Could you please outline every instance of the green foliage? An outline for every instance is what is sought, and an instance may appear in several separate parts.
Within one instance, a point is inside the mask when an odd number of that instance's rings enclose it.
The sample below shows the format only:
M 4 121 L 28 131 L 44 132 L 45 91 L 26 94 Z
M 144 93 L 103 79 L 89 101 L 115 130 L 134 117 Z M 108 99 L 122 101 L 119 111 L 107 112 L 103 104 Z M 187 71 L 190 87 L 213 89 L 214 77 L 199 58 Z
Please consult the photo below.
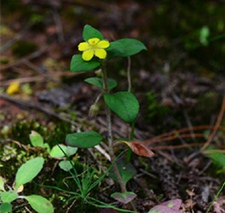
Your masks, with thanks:
M 98 58 L 101 52 L 106 53 L 100 57 L 105 59 L 98 60 L 94 57 L 87 61 L 89 58 L 82 55 L 78 54 L 73 56 L 71 62 L 70 67 L 72 72 L 89 71 L 101 66 L 101 78 L 94 77 L 86 79 L 85 82 L 86 82 L 100 88 L 101 92 L 90 109 L 91 111 L 95 111 L 97 103 L 102 95 L 103 93 L 104 101 L 106 104 L 108 131 L 109 136 L 108 141 L 110 157 L 114 160 L 114 152 L 111 122 L 111 115 L 110 110 L 112 111 L 124 121 L 128 123 L 132 124 L 131 136 L 133 131 L 134 123 L 139 111 L 139 103 L 135 96 L 131 92 L 121 91 L 114 93 L 110 93 L 111 90 L 117 86 L 117 82 L 113 79 L 109 79 L 107 74 L 106 65 L 107 59 L 115 57 L 126 57 L 134 55 L 146 49 L 145 45 L 141 42 L 135 39 L 126 38 L 111 42 L 108 47 L 108 44 L 101 46 L 99 43 L 100 48 L 96 48 L 86 43 L 81 43 L 79 49 L 85 49 L 85 45 L 92 50 Z M 81 180 L 77 177 L 77 173 L 73 164 L 69 165 L 69 162 L 64 162 L 64 167 L 68 166 L 73 168 L 74 173 L 73 177 L 79 189 L 80 193 L 74 196 L 79 197 L 84 201 L 94 206 L 108 207 L 116 209 L 115 207 L 107 205 L 94 199 L 91 197 L 87 196 L 91 189 L 93 189 L 105 176 L 105 174 L 101 176 L 98 180 L 93 182 L 95 171 L 87 168 L 87 172 L 81 175 Z M 70 146 L 80 148 L 89 148 L 97 145 L 104 139 L 101 135 L 93 131 L 87 131 L 85 132 L 74 133 L 66 135 L 66 143 Z M 137 172 L 130 162 L 119 161 L 121 162 L 114 164 L 114 171 L 116 168 L 117 172 L 110 170 L 112 166 L 107 170 L 110 171 L 110 175 L 114 180 L 118 181 L 124 192 L 127 183 Z M 83 32 L 83 39 L 87 42 L 89 39 L 98 38 L 100 41 L 104 39 L 103 35 L 97 30 L 89 25 L 85 25 Z M 125 192 L 120 194 L 118 193 L 112 196 L 121 202 L 127 203 L 132 201 L 136 195 L 131 192 Z M 89 49 L 85 56 L 90 53 L 90 56 L 92 56 Z M 104 51 L 100 49 L 105 47 L 103 46 L 107 46 Z M 94 44 L 98 46 L 98 43 Z M 130 75 L 129 71 L 127 75 Z
M 21 186 L 31 181 L 34 177 L 38 176 L 37 175 L 41 170 L 43 168 L 44 160 L 42 157 L 38 157 L 33 159 L 32 159 L 23 164 L 19 169 L 16 174 L 15 184 L 15 188 L 16 190 Z
M 27 200 L 33 209 L 37 211 L 39 213 L 53 213 L 54 211 L 54 209 L 50 202 L 51 201 L 49 201 L 45 198 L 41 196 L 37 195 L 31 195 L 27 196 L 22 197 Z
M 59 162 L 59 167 L 63 170 L 67 172 L 71 170 L 73 167 L 73 162 L 72 161 L 64 160 Z
M 80 148 L 89 148 L 97 145 L 102 141 L 103 137 L 96 132 L 92 131 L 87 131 L 85 132 L 76 133 L 68 134 L 66 137 L 66 143 L 70 146 Z
M 215 147 L 210 146 L 210 147 L 207 148 L 207 153 L 205 155 L 212 159 L 214 166 L 218 168 L 217 172 L 216 172 L 217 174 L 222 173 L 224 173 L 225 169 L 225 154 L 220 152 L 215 152 Z
M 203 26 L 200 30 L 199 35 L 199 39 L 201 44 L 206 46 L 206 44 L 207 46 L 209 42 L 208 39 L 210 38 L 208 38 L 210 34 L 210 30 L 209 30 L 208 26 Z
M 134 55 L 138 53 L 143 50 L 147 50 L 147 49 L 143 43 L 135 39 L 131 39 L 125 38 L 127 39 L 121 39 L 110 43 L 110 47 L 108 49 L 110 59 L 112 57 L 126 57 Z
M 47 150 L 47 152 L 50 152 L 50 148 L 49 144 L 45 143 L 44 144 L 44 140 L 42 136 L 37 132 L 33 130 L 32 130 L 30 135 L 29 136 L 30 141 L 31 143 L 34 147 L 38 147 L 43 148 Z
M 38 147 L 45 148 L 44 143 L 43 137 L 38 133 L 35 131 L 31 131 L 31 135 L 30 133 L 29 138 L 31 143 L 34 147 Z
M 18 198 L 18 194 L 12 190 L 8 190 L 10 191 L 5 191 L 0 193 L 2 202 L 6 203 L 10 203 Z
M 82 58 L 81 54 L 76 54 L 78 55 L 74 55 L 72 58 L 70 66 L 70 70 L 73 72 L 78 72 L 89 71 L 94 69 L 100 66 L 101 63 L 98 61 L 93 59 L 90 61 L 84 61 Z
M 51 150 L 49 153 L 49 155 L 53 158 L 62 158 L 66 156 L 70 157 L 71 156 L 73 155 L 77 152 L 77 148 L 72 147 L 63 145 L 64 144 L 58 144 L 60 145 L 55 145 Z
M 42 136 L 38 133 L 32 130 L 30 135 L 29 136 L 31 144 L 35 147 L 38 147 L 45 148 L 48 153 L 50 157 L 57 159 L 61 159 L 63 160 L 59 163 L 59 167 L 65 171 L 67 171 L 72 168 L 70 163 L 66 160 L 65 161 L 65 157 L 69 157 L 73 155 L 77 152 L 77 148 L 63 145 L 63 144 L 56 145 L 51 148 L 53 149 L 50 149 L 49 145 L 46 143 L 44 143 L 44 140 Z
M 37 211 L 39 213 L 52 213 L 53 211 L 53 207 L 51 203 L 46 199 L 43 197 L 38 195 L 22 196 L 19 195 L 20 192 L 23 191 L 23 185 L 31 181 L 36 177 L 43 167 L 44 161 L 45 160 L 41 157 L 37 157 L 37 158 L 32 159 L 21 165 L 16 174 L 15 181 L 14 185 L 13 185 L 12 189 L 8 190 L 7 192 L 4 187 L 5 181 L 0 175 L 0 202 L 2 203 L 0 206 L 0 212 L 3 213 L 12 212 L 12 206 L 11 202 L 12 202 L 17 199 L 26 199 L 33 209 Z
M 0 191 L 5 191 L 4 184 L 5 183 L 4 179 L 0 176 Z
M 102 36 L 101 32 L 89 25 L 85 25 L 83 31 L 83 39 L 86 41 L 91 38 L 99 38 L 101 41 L 103 38 L 103 34 Z
M 110 94 L 106 94 L 104 95 L 104 99 L 108 107 L 115 113 L 124 121 L 128 123 L 132 123 L 136 118 L 138 114 L 139 110 L 139 104 L 136 98 L 132 93 L 128 92 L 116 92 L 118 93 Z
M 129 162 L 127 162 L 123 160 L 122 160 L 118 162 L 117 161 L 117 166 L 119 171 L 121 175 L 121 177 L 124 183 L 127 184 L 127 182 L 133 178 L 136 174 L 137 173 L 136 170 L 133 165 Z M 117 176 L 115 174 L 113 170 L 110 170 L 109 176 L 114 180 L 118 182 Z
M 12 205 L 9 203 L 2 203 L 0 206 L 0 212 L 3 213 L 11 213 L 12 211 Z
M 96 86 L 101 89 L 102 92 L 104 92 L 103 81 L 101 78 L 95 77 L 91 77 L 84 80 L 84 81 L 95 86 Z M 108 86 L 109 88 L 107 89 L 111 90 L 117 86 L 117 82 L 116 81 L 112 79 L 108 79 Z
M 119 57 L 126 57 L 134 55 L 138 53 L 143 50 L 147 49 L 143 43 L 135 39 L 125 38 L 126 39 L 121 39 L 110 43 L 110 46 L 106 49 L 108 54 L 108 58 Z M 70 68 L 72 72 L 90 71 L 100 66 L 101 65 L 101 61 L 100 61 L 95 58 L 89 61 L 84 61 L 81 54 L 78 54 L 73 56 L 71 61 Z M 103 35 L 96 29 L 94 28 L 89 25 L 85 25 L 84 27 L 83 34 L 83 38 L 86 42 L 89 39 L 94 38 L 98 38 L 102 41 L 104 39 Z

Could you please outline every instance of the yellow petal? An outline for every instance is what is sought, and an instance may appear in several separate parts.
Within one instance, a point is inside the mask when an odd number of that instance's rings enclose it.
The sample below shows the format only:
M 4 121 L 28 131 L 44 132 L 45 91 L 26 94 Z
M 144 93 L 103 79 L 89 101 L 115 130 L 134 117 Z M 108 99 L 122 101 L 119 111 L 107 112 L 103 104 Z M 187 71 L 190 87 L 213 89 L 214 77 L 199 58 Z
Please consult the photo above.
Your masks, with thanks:
M 7 94 L 11 95 L 19 92 L 20 86 L 19 87 L 19 82 L 15 81 L 11 83 L 8 87 L 6 91 Z
M 96 38 L 92 38 L 88 40 L 88 43 L 92 46 L 96 45 L 100 40 L 101 39 Z
M 96 56 L 101 59 L 105 59 L 107 55 L 107 52 L 103 49 L 96 49 L 95 52 L 95 56 Z
M 85 51 L 89 49 L 90 45 L 86 42 L 81 42 L 78 46 L 78 50 L 81 51 Z
M 106 48 L 110 46 L 110 45 L 109 41 L 105 40 L 102 40 L 98 42 L 97 47 L 102 48 Z
M 91 50 L 84 51 L 82 55 L 83 60 L 88 61 L 92 59 L 94 55 L 94 50 L 90 49 Z

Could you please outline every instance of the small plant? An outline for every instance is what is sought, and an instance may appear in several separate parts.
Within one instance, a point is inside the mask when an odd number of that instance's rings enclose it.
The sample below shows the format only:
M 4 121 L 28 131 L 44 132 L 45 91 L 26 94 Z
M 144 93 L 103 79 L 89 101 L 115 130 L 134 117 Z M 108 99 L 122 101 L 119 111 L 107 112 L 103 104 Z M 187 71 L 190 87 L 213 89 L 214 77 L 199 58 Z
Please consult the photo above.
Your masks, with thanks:
M 5 188 L 6 182 L 3 177 L 0 176 L 0 212 L 3 213 L 11 213 L 12 211 L 12 205 L 11 203 L 17 199 L 25 199 L 30 205 L 33 209 L 39 213 L 53 213 L 54 209 L 51 203 L 45 198 L 39 195 L 18 195 L 23 191 L 24 187 L 24 183 L 25 184 L 31 181 L 36 177 L 43 167 L 44 161 L 43 157 L 39 157 L 29 160 L 20 167 L 17 172 L 16 175 L 14 183 L 12 187 L 8 186 L 7 187 L 8 189 Z
M 51 158 L 58 159 L 60 160 L 59 165 L 60 168 L 65 171 L 70 171 L 68 170 L 72 169 L 72 165 L 70 161 L 65 158 L 73 155 L 77 152 L 77 148 L 63 145 L 63 144 L 56 145 L 52 147 L 52 150 L 50 147 L 48 143 L 44 143 L 44 139 L 43 138 L 39 133 L 35 131 L 31 131 L 30 135 L 29 136 L 31 144 L 35 147 L 39 147 L 45 149 Z
M 108 73 L 106 67 L 108 60 L 115 57 L 129 57 L 138 53 L 143 50 L 146 50 L 145 44 L 135 39 L 126 38 L 110 42 L 104 38 L 102 34 L 97 30 L 89 25 L 85 25 L 83 32 L 83 36 L 84 42 L 81 42 L 78 46 L 78 50 L 83 52 L 81 54 L 77 54 L 72 57 L 70 67 L 72 72 L 77 72 L 90 71 L 99 67 L 101 72 L 101 77 L 93 77 L 85 79 L 86 82 L 100 88 L 100 93 L 95 102 L 90 109 L 92 112 L 97 110 L 99 101 L 102 96 L 105 103 L 105 107 L 108 133 L 107 142 L 108 151 L 112 162 L 116 162 L 116 154 L 114 148 L 115 143 L 112 131 L 112 122 L 111 120 L 112 112 L 119 116 L 122 120 L 130 125 L 129 137 L 120 141 L 128 145 L 137 154 L 139 154 L 138 150 L 138 146 L 134 147 L 132 143 L 134 130 L 134 123 L 137 117 L 139 110 L 139 102 L 131 91 L 131 81 L 130 72 L 129 68 L 127 73 L 128 85 L 128 91 L 120 91 L 113 93 L 112 90 L 117 86 L 117 82 L 115 80 L 108 78 Z M 79 148 L 89 148 L 97 145 L 105 139 L 98 133 L 94 131 L 85 131 L 83 132 L 78 132 L 66 135 L 66 141 L 67 145 Z M 136 173 L 131 169 L 124 172 L 128 174 L 123 175 L 125 167 L 119 167 L 118 162 L 113 164 L 114 176 L 121 188 L 121 193 L 115 193 L 111 196 L 123 203 L 128 203 L 137 196 L 132 192 L 128 192 L 126 188 L 126 182 Z M 133 208 L 135 210 L 134 205 Z
M 92 197 L 91 193 L 94 188 L 102 181 L 109 171 L 113 165 L 113 162 L 112 164 L 105 173 L 100 176 L 99 176 L 97 171 L 95 168 L 91 168 L 88 163 L 84 168 L 84 172 L 78 173 L 76 168 L 76 164 L 72 164 L 72 169 L 68 171 L 71 175 L 78 189 L 76 192 L 74 192 L 70 190 L 64 190 L 64 189 L 53 186 L 48 186 L 44 185 L 44 187 L 48 187 L 60 191 L 69 195 L 71 195 L 67 201 L 66 199 L 66 203 L 68 203 L 73 200 L 78 200 L 80 201 L 79 206 L 77 210 L 77 212 L 87 212 L 88 206 L 89 204 L 91 207 L 106 208 L 111 208 L 120 212 L 124 212 L 135 213 L 134 211 L 127 210 L 118 208 L 110 204 L 101 201 L 93 197 Z

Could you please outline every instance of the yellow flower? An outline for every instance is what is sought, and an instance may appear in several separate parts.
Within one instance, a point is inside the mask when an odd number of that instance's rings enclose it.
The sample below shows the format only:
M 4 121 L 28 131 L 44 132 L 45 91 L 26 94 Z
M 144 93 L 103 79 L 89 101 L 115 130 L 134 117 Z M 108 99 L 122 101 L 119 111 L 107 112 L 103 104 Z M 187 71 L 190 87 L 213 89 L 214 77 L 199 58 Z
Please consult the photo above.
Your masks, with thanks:
M 98 38 L 91 38 L 90 40 L 89 38 L 87 42 L 82 42 L 78 45 L 78 49 L 79 51 L 83 51 L 82 56 L 83 60 L 88 61 L 90 61 L 93 57 L 94 55 L 99 58 L 101 59 L 105 59 L 107 55 L 107 51 L 106 53 L 105 48 L 109 47 L 110 45 L 109 41 L 105 40 L 101 40 Z
M 7 89 L 6 92 L 7 94 L 11 95 L 19 92 L 20 88 L 19 82 L 18 81 L 14 81 L 11 83 L 10 84 Z

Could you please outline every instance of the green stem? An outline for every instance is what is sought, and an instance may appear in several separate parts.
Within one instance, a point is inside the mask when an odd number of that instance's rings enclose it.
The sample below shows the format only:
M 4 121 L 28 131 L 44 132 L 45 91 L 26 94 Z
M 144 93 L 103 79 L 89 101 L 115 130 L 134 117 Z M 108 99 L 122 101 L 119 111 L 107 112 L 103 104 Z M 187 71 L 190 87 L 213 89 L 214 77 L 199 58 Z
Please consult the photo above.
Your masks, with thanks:
M 131 80 L 131 70 L 130 72 L 131 68 L 131 59 L 132 58 L 128 57 L 128 63 L 127 72 L 128 86 L 128 92 L 131 92 L 132 87 Z
M 209 212 L 212 207 L 214 203 L 217 199 L 222 190 L 225 186 L 225 182 L 223 182 L 223 183 L 219 190 L 215 196 L 213 200 L 207 210 L 206 213 L 210 213 Z
M 111 111 L 107 105 L 105 103 L 106 114 L 107 122 L 108 136 L 109 154 L 111 158 L 112 163 L 113 162 L 117 159 L 116 158 L 114 151 L 113 143 L 112 126 L 111 115 Z M 121 189 L 122 194 L 127 192 L 126 185 L 123 180 L 120 173 L 116 163 L 114 163 L 113 168 L 119 184 Z M 105 65 L 105 61 L 102 61 L 101 66 L 103 82 L 104 91 L 105 93 L 109 93 L 108 83 L 108 79 Z M 131 209 L 132 207 L 134 211 L 137 212 L 137 210 L 133 202 L 130 202 Z
M 111 111 L 107 105 L 105 103 L 106 113 L 107 125 L 108 133 L 108 137 L 109 153 L 112 163 L 116 159 L 113 146 L 113 142 L 112 127 L 111 115 Z M 105 65 L 105 61 L 102 61 L 102 65 L 101 67 L 103 80 L 103 84 L 105 92 L 105 93 L 109 93 L 108 84 L 108 79 Z M 118 168 L 116 164 L 116 162 L 113 167 L 114 167 L 114 171 L 118 181 L 121 188 L 122 193 L 127 192 L 126 187 L 123 181 Z

